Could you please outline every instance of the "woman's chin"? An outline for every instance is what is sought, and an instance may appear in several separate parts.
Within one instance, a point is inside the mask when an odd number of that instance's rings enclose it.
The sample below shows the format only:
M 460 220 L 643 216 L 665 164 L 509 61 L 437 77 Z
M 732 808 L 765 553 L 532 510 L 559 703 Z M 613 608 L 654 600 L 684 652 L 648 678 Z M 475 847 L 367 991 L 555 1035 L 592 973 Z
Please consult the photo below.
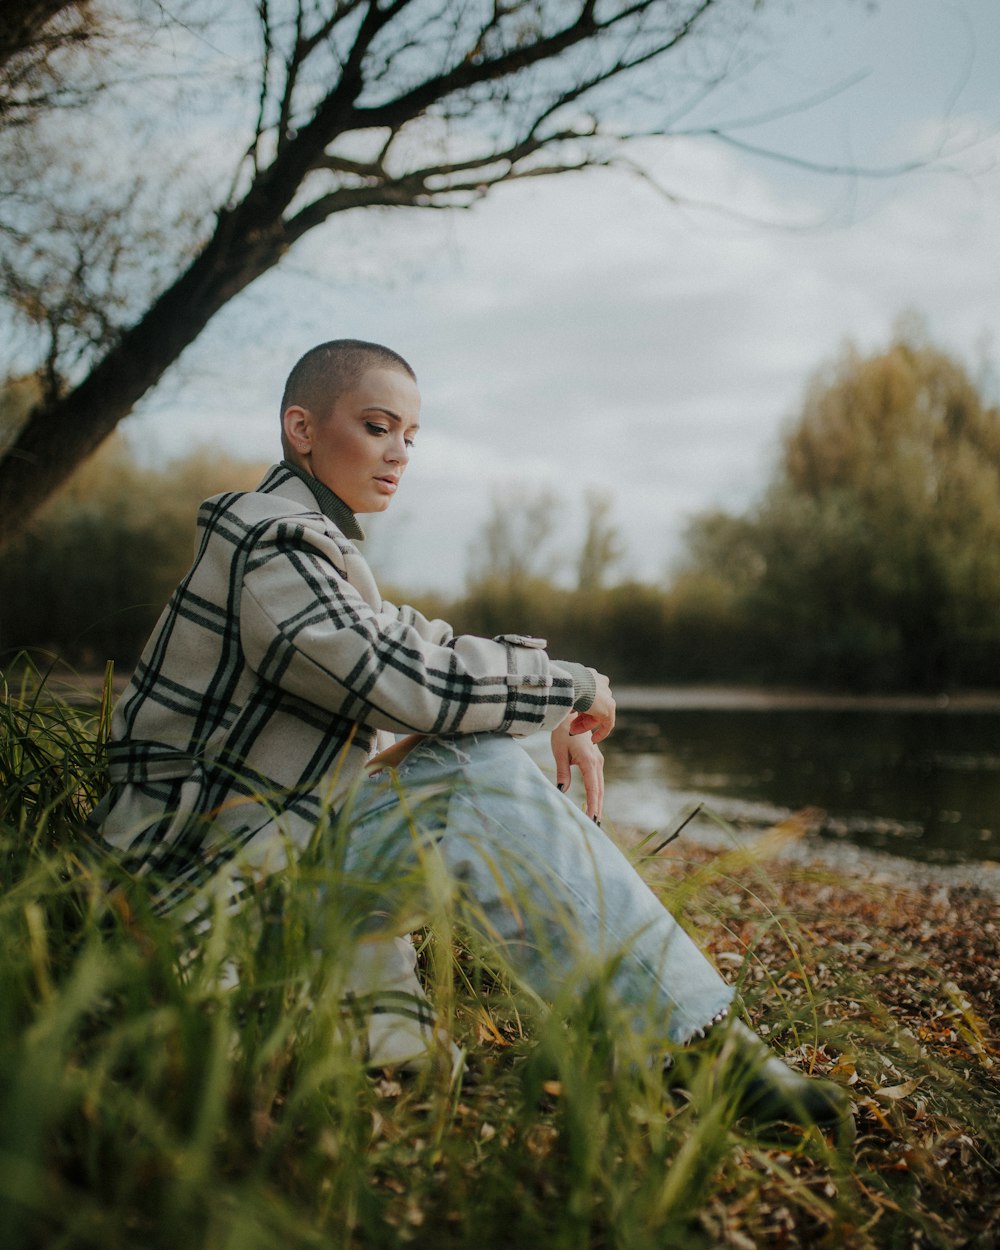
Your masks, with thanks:
M 350 508 L 357 515 L 362 515 L 379 513 L 387 510 L 392 502 L 392 496 L 386 496 L 367 500 L 360 506 Z

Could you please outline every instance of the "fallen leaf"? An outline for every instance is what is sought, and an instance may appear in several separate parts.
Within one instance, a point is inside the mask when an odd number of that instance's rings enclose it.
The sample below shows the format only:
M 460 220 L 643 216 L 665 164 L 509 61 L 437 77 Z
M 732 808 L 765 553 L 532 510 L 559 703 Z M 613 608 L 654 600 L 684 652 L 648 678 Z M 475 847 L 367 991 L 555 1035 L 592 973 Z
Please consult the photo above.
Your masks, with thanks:
M 852 1062 L 845 1060 L 841 1060 L 830 1069 L 829 1076 L 837 1080 L 852 1086 L 857 1083 L 859 1077 L 855 1066 Z
M 510 1045 L 509 1041 L 501 1034 L 489 1014 L 482 1007 L 478 1014 L 476 1023 L 477 1033 L 477 1040 L 481 1043 L 488 1041 L 505 1048 Z
M 923 1077 L 909 1080 L 897 1085 L 879 1087 L 874 1092 L 875 1097 L 890 1101 L 896 1101 L 910 1096 L 919 1086 L 923 1082 Z

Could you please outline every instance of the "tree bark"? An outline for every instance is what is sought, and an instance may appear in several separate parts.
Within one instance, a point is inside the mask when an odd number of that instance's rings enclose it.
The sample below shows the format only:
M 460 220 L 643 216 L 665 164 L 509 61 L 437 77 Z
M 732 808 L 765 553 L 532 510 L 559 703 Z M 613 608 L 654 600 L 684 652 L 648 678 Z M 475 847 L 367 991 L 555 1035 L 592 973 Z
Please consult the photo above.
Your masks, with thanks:
M 210 242 L 175 283 L 152 306 L 145 316 L 124 334 L 80 384 L 56 400 L 35 407 L 0 461 L 0 547 L 10 543 L 42 501 L 50 497 L 131 411 L 228 301 L 276 263 L 286 248 L 282 229 L 262 223 L 255 230 L 252 215 L 243 211 L 240 223 L 223 214 Z

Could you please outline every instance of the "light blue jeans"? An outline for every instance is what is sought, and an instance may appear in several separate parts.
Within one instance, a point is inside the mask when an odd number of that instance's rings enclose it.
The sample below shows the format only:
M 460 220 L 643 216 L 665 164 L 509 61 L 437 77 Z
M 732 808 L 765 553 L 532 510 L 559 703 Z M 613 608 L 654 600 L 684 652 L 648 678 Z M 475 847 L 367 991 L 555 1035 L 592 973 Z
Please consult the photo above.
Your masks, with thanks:
M 346 815 L 349 832 L 342 866 L 350 882 L 377 882 L 378 893 L 362 903 L 355 925 L 372 933 L 413 909 L 408 893 L 415 878 L 449 894 L 481 946 L 495 955 L 525 987 L 549 1003 L 601 977 L 613 999 L 656 1041 L 685 1043 L 724 1015 L 734 993 L 644 882 L 613 841 L 543 774 L 521 746 L 504 735 L 481 735 L 429 740 L 411 752 L 396 771 L 364 780 Z

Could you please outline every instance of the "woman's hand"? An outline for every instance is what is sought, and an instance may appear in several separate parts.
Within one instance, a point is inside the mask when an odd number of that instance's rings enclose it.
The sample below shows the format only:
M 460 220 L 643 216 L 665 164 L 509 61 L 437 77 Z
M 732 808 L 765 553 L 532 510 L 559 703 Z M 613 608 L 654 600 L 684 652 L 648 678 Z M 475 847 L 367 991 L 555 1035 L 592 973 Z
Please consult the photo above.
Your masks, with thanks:
M 589 732 L 577 732 L 573 730 L 574 717 L 566 718 L 551 734 L 551 746 L 556 765 L 556 781 L 559 788 L 565 792 L 570 785 L 572 765 L 579 768 L 585 786 L 587 815 L 599 824 L 602 817 L 604 790 L 603 770 L 604 764 L 603 755 L 594 742 L 594 736 Z
M 591 669 L 595 676 L 596 682 L 596 693 L 594 701 L 588 711 L 577 713 L 572 716 L 569 723 L 569 730 L 572 735 L 591 733 L 595 744 L 607 738 L 614 728 L 616 708 L 608 677 Z

